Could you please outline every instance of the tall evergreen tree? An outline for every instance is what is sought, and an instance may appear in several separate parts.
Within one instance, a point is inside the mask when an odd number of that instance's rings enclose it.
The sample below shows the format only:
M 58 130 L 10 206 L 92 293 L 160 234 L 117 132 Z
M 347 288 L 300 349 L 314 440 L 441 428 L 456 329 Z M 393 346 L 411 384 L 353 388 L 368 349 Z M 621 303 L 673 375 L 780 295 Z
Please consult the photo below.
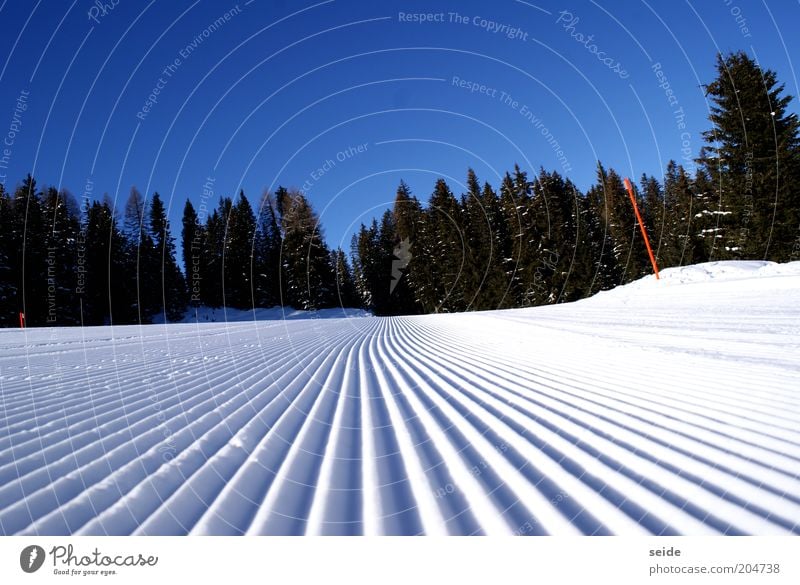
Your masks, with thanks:
M 285 192 L 280 203 L 281 215 L 281 226 L 283 234 L 282 265 L 285 278 L 281 291 L 283 304 L 288 304 L 298 309 L 313 310 L 335 306 L 335 280 L 334 269 L 330 261 L 330 253 L 325 243 L 318 218 L 304 195 L 298 192 Z
M 800 123 L 796 114 L 786 112 L 792 97 L 786 94 L 773 71 L 763 69 L 743 51 L 717 57 L 717 78 L 705 87 L 712 104 L 709 117 L 712 127 L 703 134 L 706 144 L 701 151 L 698 161 L 711 179 L 720 213 L 721 245 L 713 247 L 713 259 L 736 258 L 762 258 L 783 261 L 788 260 L 800 218 L 800 190 L 797 186 L 800 179 Z
M 464 286 L 464 270 L 466 263 L 466 249 L 463 228 L 462 209 L 444 179 L 438 179 L 428 204 L 418 237 L 417 249 L 421 252 L 421 260 L 417 266 L 422 277 L 420 281 L 422 286 L 417 290 L 418 299 L 426 312 L 452 312 L 464 310 L 467 303 Z
M 189 199 L 187 199 L 184 207 L 181 238 L 183 263 L 190 304 L 194 306 L 200 305 L 200 296 L 202 288 L 202 250 L 204 242 L 204 228 L 200 223 L 198 215 Z
M 232 207 L 232 202 L 230 198 L 221 198 L 218 206 L 208 217 L 203 231 L 204 235 L 201 256 L 201 303 L 207 306 L 217 308 L 223 306 L 224 300 L 223 286 L 224 280 L 224 273 L 223 269 L 224 263 L 223 256 L 227 237 L 226 228 Z
M 361 303 L 357 291 L 351 267 L 346 255 L 341 248 L 337 248 L 332 254 L 331 262 L 335 268 L 336 288 L 336 292 L 337 304 L 343 308 L 361 308 Z
M 43 204 L 44 218 L 44 236 L 47 253 L 47 272 L 45 276 L 47 280 L 47 309 L 46 322 L 48 326 L 80 324 L 80 314 L 75 292 L 77 285 L 76 257 L 79 222 L 77 204 L 69 193 L 51 187 L 45 192 Z
M 145 198 L 136 188 L 132 186 L 124 210 L 123 229 L 121 235 L 123 248 L 119 257 L 112 267 L 118 272 L 119 278 L 114 280 L 115 286 L 113 290 L 113 315 L 115 322 L 151 323 L 161 304 L 161 293 L 159 273 L 159 259 L 149 228 L 149 210 Z M 117 254 L 114 249 L 111 254 Z
M 44 235 L 44 218 L 41 197 L 34 178 L 28 175 L 14 193 L 11 237 L 14 247 L 13 257 L 11 262 L 12 272 L 16 277 L 17 285 L 17 312 L 24 312 L 26 325 L 39 326 L 46 324 L 47 306 L 46 302 L 47 296 L 46 267 L 46 253 Z
M 156 191 L 153 196 L 150 207 L 150 234 L 158 261 L 157 268 L 159 284 L 158 289 L 161 293 L 161 298 L 158 304 L 158 312 L 163 313 L 167 321 L 177 321 L 183 318 L 188 302 L 188 295 L 184 276 L 177 264 L 175 246 L 165 208 L 160 196 Z
M 414 196 L 406 183 L 402 179 L 397 189 L 392 212 L 394 220 L 395 239 L 392 254 L 391 282 L 389 288 L 393 314 L 419 314 L 422 310 L 417 293 L 422 273 L 421 265 L 426 261 L 418 248 L 422 242 L 418 239 L 424 219 L 424 213 L 418 199 Z
M 275 200 L 268 192 L 263 196 L 259 211 L 253 251 L 253 264 L 255 295 L 255 302 L 257 306 L 266 307 L 274 306 L 280 304 L 281 263 L 280 259 L 282 244 L 282 238 L 279 225 Z
M 17 275 L 15 271 L 16 255 L 16 240 L 14 232 L 13 201 L 2 183 L 0 183 L 0 327 L 7 327 L 18 326 L 18 306 L 19 284 Z
M 131 267 L 125 261 L 128 245 L 119 229 L 111 201 L 106 197 L 103 202 L 94 201 L 88 210 L 84 220 L 86 233 L 84 249 L 85 269 L 83 284 L 78 290 L 82 316 L 82 325 L 124 324 L 137 322 L 137 316 L 132 314 L 126 304 L 129 298 L 119 295 L 119 284 L 126 278 L 126 270 L 130 273 Z
M 244 192 L 240 191 L 236 203 L 231 209 L 227 226 L 223 260 L 223 268 L 225 283 L 225 305 L 241 309 L 254 308 L 253 291 L 253 256 L 256 221 L 252 208 Z

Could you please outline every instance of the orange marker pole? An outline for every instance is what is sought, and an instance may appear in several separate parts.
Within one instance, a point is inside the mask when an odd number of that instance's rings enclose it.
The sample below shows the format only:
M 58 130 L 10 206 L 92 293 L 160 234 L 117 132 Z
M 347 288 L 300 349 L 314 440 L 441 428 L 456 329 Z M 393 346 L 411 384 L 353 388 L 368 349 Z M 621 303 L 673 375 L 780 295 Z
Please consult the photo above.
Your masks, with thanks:
M 659 272 L 655 258 L 650 245 L 649 239 L 642 221 L 634 193 L 632 185 L 629 179 L 625 177 L 624 182 L 625 186 L 628 193 L 645 243 L 649 256 L 656 278 L 656 279 L 660 279 Z

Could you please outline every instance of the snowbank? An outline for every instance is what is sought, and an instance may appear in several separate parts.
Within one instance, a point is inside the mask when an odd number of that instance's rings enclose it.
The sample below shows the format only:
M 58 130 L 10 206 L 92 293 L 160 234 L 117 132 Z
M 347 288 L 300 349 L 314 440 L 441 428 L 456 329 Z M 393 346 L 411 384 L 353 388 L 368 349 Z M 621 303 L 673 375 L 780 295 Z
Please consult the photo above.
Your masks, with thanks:
M 260 308 L 249 310 L 244 310 L 229 308 L 215 308 L 203 306 L 188 309 L 180 323 L 211 323 L 290 320 L 305 319 L 328 319 L 359 318 L 372 316 L 369 312 L 362 309 L 346 308 L 333 308 L 310 311 L 297 310 L 290 307 L 277 306 L 269 308 Z M 152 321 L 157 324 L 164 324 L 163 315 L 159 315 Z

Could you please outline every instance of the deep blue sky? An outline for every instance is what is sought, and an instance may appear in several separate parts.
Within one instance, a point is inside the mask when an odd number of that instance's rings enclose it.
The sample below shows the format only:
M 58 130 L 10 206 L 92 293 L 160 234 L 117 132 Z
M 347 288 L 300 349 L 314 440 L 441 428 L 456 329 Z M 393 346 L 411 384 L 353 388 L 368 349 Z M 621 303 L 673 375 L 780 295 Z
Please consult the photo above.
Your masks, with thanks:
M 174 233 L 178 237 L 183 203 L 188 196 L 199 207 L 206 177 L 214 178 L 213 207 L 220 195 L 234 195 L 242 187 L 255 205 L 261 193 L 278 185 L 304 187 L 322 218 L 330 245 L 348 249 L 351 231 L 388 207 L 401 177 L 425 201 L 437 177 L 444 176 L 458 195 L 468 166 L 494 185 L 515 162 L 528 171 L 543 167 L 566 172 L 583 190 L 592 183 L 597 159 L 631 177 L 662 172 L 669 158 L 694 157 L 702 144 L 700 132 L 707 128 L 708 104 L 699 85 L 713 80 L 716 51 L 744 50 L 776 73 L 791 95 L 800 94 L 794 62 L 800 63 L 796 26 L 800 19 L 799 2 L 734 0 L 680 2 L 586 1 L 401 1 L 168 1 L 105 0 L 110 9 L 102 11 L 91 1 L 30 2 L 0 0 L 0 138 L 11 136 L 12 146 L 0 146 L 0 177 L 10 189 L 29 171 L 41 182 L 67 188 L 79 198 L 91 179 L 94 198 L 108 192 L 122 210 L 132 184 L 148 195 L 157 189 L 169 204 Z M 677 101 L 671 104 L 653 68 L 659 62 Z M 433 22 L 401 22 L 401 13 L 439 14 Z M 454 77 L 486 86 L 485 94 L 454 85 Z M 141 111 L 156 86 L 163 86 L 148 114 Z M 504 25 L 520 29 L 512 38 L 490 29 Z M 27 91 L 27 110 L 15 116 L 18 98 Z M 229 20 L 218 26 L 212 24 L 229 10 Z M 682 107 L 686 117 L 678 120 L 674 111 Z M 552 141 L 564 152 L 559 160 Z M 503 102 L 504 93 L 518 104 Z

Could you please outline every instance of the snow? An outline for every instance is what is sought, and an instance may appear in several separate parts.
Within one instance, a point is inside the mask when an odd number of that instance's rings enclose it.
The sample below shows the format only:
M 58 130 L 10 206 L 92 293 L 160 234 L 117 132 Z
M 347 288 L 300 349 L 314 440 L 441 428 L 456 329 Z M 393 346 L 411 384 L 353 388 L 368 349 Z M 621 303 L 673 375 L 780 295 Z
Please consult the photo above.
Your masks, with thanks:
M 670 269 L 576 303 L 517 310 L 382 319 L 352 312 L 338 319 L 335 310 L 312 315 L 269 309 L 258 313 L 202 310 L 200 321 L 166 325 L 15 330 L 0 331 L 0 534 L 800 534 L 800 263 L 715 262 Z
M 345 308 L 333 308 L 308 311 L 294 309 L 290 307 L 277 306 L 269 308 L 257 308 L 246 310 L 227 308 L 216 308 L 204 306 L 188 309 L 183 317 L 179 322 L 186 323 L 246 322 L 251 321 L 310 319 L 321 319 L 367 317 L 371 314 L 363 309 Z M 154 324 L 165 324 L 164 314 L 159 314 L 154 319 Z

